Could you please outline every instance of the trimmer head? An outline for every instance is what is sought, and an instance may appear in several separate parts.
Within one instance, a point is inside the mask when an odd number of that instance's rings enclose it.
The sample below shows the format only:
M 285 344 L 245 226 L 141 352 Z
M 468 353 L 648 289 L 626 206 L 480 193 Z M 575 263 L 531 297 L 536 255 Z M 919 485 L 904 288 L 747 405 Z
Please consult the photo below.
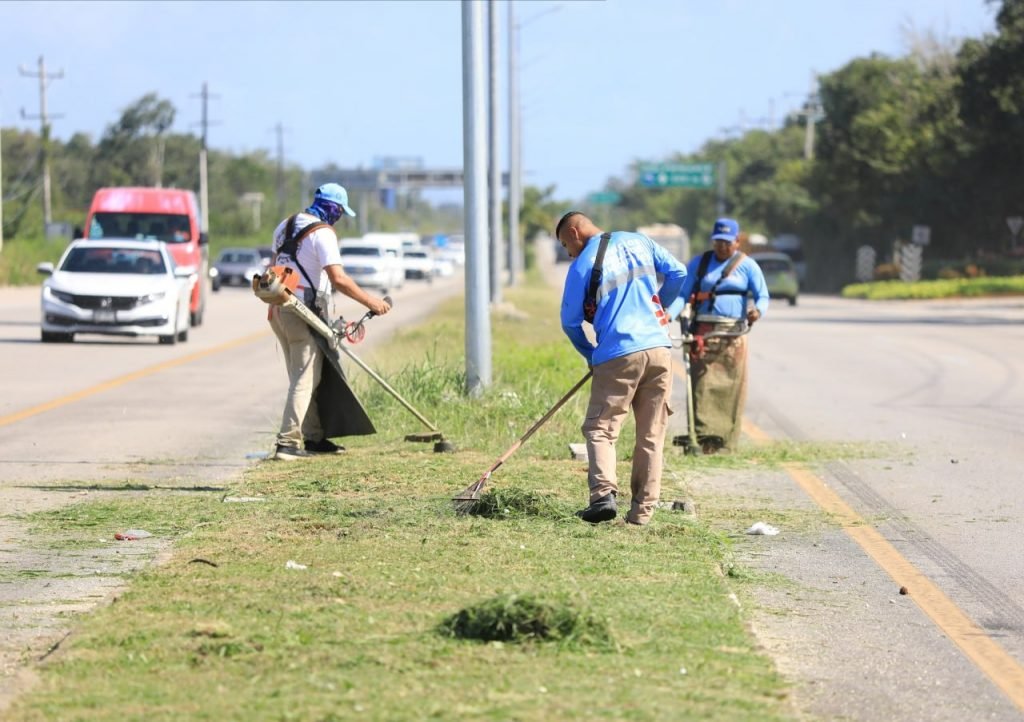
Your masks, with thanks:
M 407 434 L 404 441 L 411 442 L 420 442 L 424 443 L 435 442 L 433 449 L 434 453 L 453 453 L 456 449 L 452 442 L 445 440 L 441 432 L 424 432 L 420 433 Z

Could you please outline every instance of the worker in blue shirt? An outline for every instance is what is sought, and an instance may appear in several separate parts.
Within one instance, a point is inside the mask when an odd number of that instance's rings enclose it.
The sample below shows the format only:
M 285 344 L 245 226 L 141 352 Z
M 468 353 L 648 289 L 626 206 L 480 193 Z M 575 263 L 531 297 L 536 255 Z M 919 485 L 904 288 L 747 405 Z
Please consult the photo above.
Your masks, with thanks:
M 704 453 L 712 454 L 722 450 L 735 450 L 738 444 L 747 389 L 747 340 L 744 334 L 768 309 L 769 295 L 763 274 L 757 263 L 738 249 L 739 223 L 733 219 L 721 218 L 716 221 L 711 234 L 712 249 L 690 260 L 686 279 L 680 294 L 667 310 L 673 320 L 685 309 L 683 324 L 693 336 L 693 343 L 689 344 L 691 381 L 694 404 L 694 424 L 697 440 Z
M 672 382 L 671 342 L 667 332 L 669 318 L 663 306 L 674 301 L 683 285 L 687 269 L 668 252 L 643 234 L 624 232 L 604 233 L 583 213 L 572 211 L 561 217 L 554 234 L 573 260 L 566 277 L 561 310 L 561 324 L 567 336 L 593 370 L 590 399 L 582 429 L 587 445 L 589 464 L 589 506 L 576 514 L 591 524 L 617 517 L 616 441 L 627 414 L 632 408 L 636 424 L 636 440 L 632 464 L 630 509 L 626 516 L 627 523 L 642 525 L 649 522 L 660 495 L 663 448 Z M 596 345 L 584 333 L 584 321 L 592 324 Z M 659 289 L 658 273 L 664 278 Z

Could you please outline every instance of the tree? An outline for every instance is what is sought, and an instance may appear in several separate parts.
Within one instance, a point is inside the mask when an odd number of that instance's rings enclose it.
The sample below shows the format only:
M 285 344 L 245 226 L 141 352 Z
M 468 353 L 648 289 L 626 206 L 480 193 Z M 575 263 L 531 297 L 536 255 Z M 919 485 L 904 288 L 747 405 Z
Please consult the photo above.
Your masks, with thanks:
M 131 185 L 162 186 L 166 140 L 165 135 L 173 123 L 176 111 L 170 101 L 160 99 L 155 93 L 148 93 L 126 108 L 118 121 L 108 126 L 97 148 L 97 171 L 94 177 L 95 185 Z

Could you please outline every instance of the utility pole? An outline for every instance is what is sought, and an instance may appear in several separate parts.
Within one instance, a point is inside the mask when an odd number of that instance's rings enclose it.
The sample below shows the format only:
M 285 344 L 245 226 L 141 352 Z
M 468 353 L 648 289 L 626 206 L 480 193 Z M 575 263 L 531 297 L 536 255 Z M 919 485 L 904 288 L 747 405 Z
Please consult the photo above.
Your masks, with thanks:
M 21 114 L 24 119 L 37 119 L 41 120 L 40 145 L 40 161 L 43 191 L 43 205 L 44 235 L 52 221 L 51 202 L 51 189 L 49 167 L 49 149 L 50 117 L 47 112 L 46 91 L 49 79 L 63 79 L 63 70 L 48 74 L 46 70 L 44 57 L 40 56 L 38 60 L 38 72 L 28 71 L 24 66 L 19 66 L 19 74 L 28 77 L 37 77 L 39 81 L 40 103 L 40 114 L 36 116 L 29 116 L 22 107 Z
M 284 148 L 283 141 L 284 127 L 279 121 L 274 128 L 277 140 L 277 186 L 278 216 L 283 217 L 285 213 L 286 207 L 284 175 Z
M 509 222 L 509 231 L 507 247 L 508 282 L 511 287 L 518 283 L 517 275 L 520 239 L 519 221 L 521 192 L 520 187 L 520 156 L 519 147 L 520 141 L 517 52 L 517 26 L 515 16 L 514 0 L 508 0 L 508 105 L 509 129 L 508 134 L 509 156 L 508 210 Z
M 466 393 L 476 397 L 491 384 L 491 334 L 487 287 L 489 273 L 486 211 L 487 183 L 486 107 L 484 98 L 483 3 L 479 0 L 462 0 L 462 56 L 465 238 L 466 253 L 465 276 L 466 320 L 465 324 L 466 378 Z
M 488 0 L 489 86 L 489 188 L 490 223 L 490 300 L 492 304 L 502 303 L 502 227 L 501 208 L 502 204 L 501 169 L 498 133 L 498 21 L 496 0 Z
M 804 111 L 805 119 L 805 132 L 804 155 L 805 159 L 810 160 L 814 159 L 815 123 L 820 113 L 819 102 L 819 98 L 817 90 L 817 78 L 816 74 L 812 73 L 810 91 Z
M 200 93 L 197 97 L 201 98 L 202 104 L 200 125 L 201 129 L 201 145 L 199 159 L 199 185 L 201 224 L 201 231 L 209 233 L 209 222 L 208 218 L 209 212 L 208 185 L 207 159 L 208 151 L 208 128 L 211 123 L 208 118 L 208 101 L 211 96 L 208 91 L 208 84 L 204 82 Z

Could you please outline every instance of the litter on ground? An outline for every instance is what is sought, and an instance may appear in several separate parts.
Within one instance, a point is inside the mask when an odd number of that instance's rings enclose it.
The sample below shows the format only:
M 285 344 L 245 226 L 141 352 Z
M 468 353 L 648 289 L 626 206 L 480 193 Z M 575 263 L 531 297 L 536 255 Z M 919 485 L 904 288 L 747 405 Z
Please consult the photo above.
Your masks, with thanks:
M 746 530 L 746 534 L 751 535 L 777 535 L 780 530 L 764 522 L 757 522 L 748 529 Z

